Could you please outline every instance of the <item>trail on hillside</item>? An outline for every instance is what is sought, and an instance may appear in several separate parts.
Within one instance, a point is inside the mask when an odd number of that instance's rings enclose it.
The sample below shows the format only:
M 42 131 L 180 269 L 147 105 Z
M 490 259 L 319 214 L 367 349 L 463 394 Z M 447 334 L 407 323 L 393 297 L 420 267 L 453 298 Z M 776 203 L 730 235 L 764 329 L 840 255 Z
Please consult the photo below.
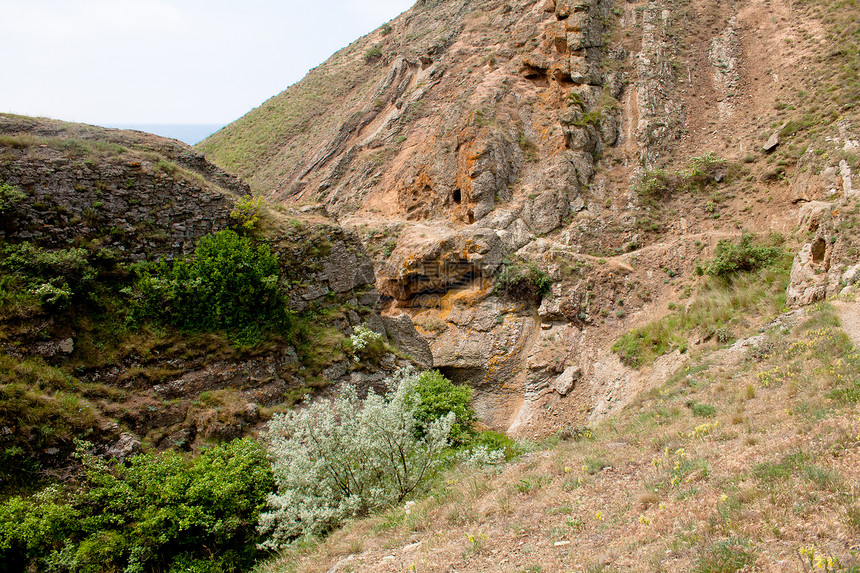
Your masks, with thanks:
M 849 336 L 856 347 L 860 347 L 860 302 L 856 301 L 837 300 L 833 303 L 840 321 L 842 330 Z

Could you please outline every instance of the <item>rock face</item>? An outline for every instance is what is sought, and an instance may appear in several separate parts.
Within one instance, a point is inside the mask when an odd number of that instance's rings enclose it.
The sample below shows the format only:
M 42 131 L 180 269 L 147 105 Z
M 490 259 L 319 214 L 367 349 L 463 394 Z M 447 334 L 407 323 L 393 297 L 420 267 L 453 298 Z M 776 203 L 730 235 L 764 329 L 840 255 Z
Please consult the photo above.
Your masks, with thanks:
M 788 41 L 824 41 L 826 24 L 784 2 L 695 0 L 691 2 L 594 0 L 454 0 L 419 3 L 395 20 L 343 49 L 298 83 L 198 146 L 211 160 L 246 177 L 254 188 L 286 204 L 314 204 L 359 233 L 374 257 L 377 290 L 386 313 L 410 315 L 429 342 L 435 366 L 454 379 L 472 383 L 483 419 L 499 428 L 531 432 L 561 426 L 564 415 L 582 421 L 602 416 L 623 404 L 629 391 L 669 374 L 678 356 L 649 372 L 631 373 L 610 350 L 623 333 L 690 302 L 717 243 L 749 231 L 792 236 L 800 222 L 807 244 L 797 256 L 787 299 L 797 306 L 831 295 L 853 279 L 856 255 L 848 212 L 857 196 L 857 115 L 851 106 L 823 115 L 832 106 L 800 95 L 818 93 L 820 78 L 834 76 L 824 53 L 815 63 L 804 50 L 785 50 Z M 314 282 L 304 296 L 319 297 L 324 290 Z M 260 145 L 252 149 L 244 143 L 251 132 Z M 826 127 L 813 139 L 809 122 Z M 517 290 L 516 276 L 533 283 Z
M 814 233 L 812 240 L 804 245 L 795 256 L 791 270 L 790 283 L 786 292 L 788 304 L 793 307 L 805 306 L 838 294 L 844 289 L 860 281 L 860 260 L 857 255 L 860 250 L 860 237 L 855 233 L 846 233 L 842 231 L 853 226 L 853 209 L 856 205 L 853 199 L 847 197 L 835 203 L 813 202 L 806 204 L 800 211 L 800 229 Z
M 2 115 L 0 119 L 0 133 L 18 142 L 5 150 L 5 159 L 0 165 L 0 179 L 26 193 L 29 199 L 17 206 L 13 216 L 7 216 L 0 232 L 5 239 L 12 242 L 25 240 L 49 247 L 60 247 L 97 238 L 116 251 L 123 259 L 137 261 L 164 255 L 170 257 L 190 251 L 200 237 L 227 226 L 236 197 L 249 192 L 248 187 L 213 165 L 184 145 L 152 136 L 55 124 Z M 50 145 L 38 141 L 56 142 Z
M 429 344 L 417 331 L 409 316 L 403 314 L 392 317 L 383 317 L 385 332 L 391 342 L 408 355 L 423 368 L 428 369 L 434 366 L 434 359 Z
M 300 328 L 278 334 L 264 343 L 244 348 L 219 333 L 189 333 L 157 328 L 151 331 L 112 325 L 120 334 L 104 337 L 106 303 L 98 296 L 109 280 L 131 285 L 130 263 L 168 260 L 192 252 L 201 237 L 238 225 L 236 217 L 239 194 L 249 192 L 245 183 L 215 167 L 184 144 L 145 134 L 0 115 L 0 268 L 7 264 L 5 247 L 27 243 L 48 253 L 65 253 L 71 246 L 90 262 L 107 258 L 111 263 L 99 266 L 88 307 L 49 308 L 36 303 L 5 307 L 0 320 L 0 355 L 13 366 L 33 359 L 75 381 L 69 392 L 87 406 L 93 419 L 90 440 L 101 444 L 103 454 L 122 460 L 139 452 L 142 441 L 160 448 L 195 448 L 205 441 L 231 439 L 254 431 L 264 422 L 259 407 L 289 405 L 324 387 L 353 382 L 366 390 L 403 366 L 432 367 L 433 359 L 427 341 L 416 332 L 409 316 L 381 317 L 374 265 L 356 234 L 335 224 L 322 210 L 262 209 L 257 234 L 279 259 L 282 284 Z M 344 343 L 357 325 L 366 325 L 386 336 L 386 341 L 401 351 L 354 361 Z M 10 447 L 37 442 L 11 431 L 0 439 Z M 54 466 L 67 457 L 69 444 L 62 444 L 46 459 Z M 101 388 L 96 397 L 76 395 L 76 386 Z

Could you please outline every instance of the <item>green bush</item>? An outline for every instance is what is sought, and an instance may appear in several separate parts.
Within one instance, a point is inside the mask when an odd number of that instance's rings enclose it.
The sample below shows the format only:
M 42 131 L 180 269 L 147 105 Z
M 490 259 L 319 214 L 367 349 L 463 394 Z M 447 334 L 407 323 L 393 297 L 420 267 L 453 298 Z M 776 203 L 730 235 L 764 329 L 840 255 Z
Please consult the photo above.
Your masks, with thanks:
M 471 445 L 475 448 L 482 448 L 489 452 L 495 452 L 499 451 L 503 452 L 503 457 L 505 461 L 509 461 L 518 456 L 524 453 L 525 450 L 522 445 L 513 440 L 505 434 L 491 430 L 485 430 L 478 433 Z
M 88 250 L 80 248 L 46 250 L 25 242 L 17 245 L 8 245 L 4 248 L 0 262 L 0 270 L 7 274 L 7 279 L 3 285 L 3 289 L 12 293 L 32 296 L 38 299 L 42 305 L 54 310 L 66 307 L 73 299 L 80 300 L 87 298 L 90 289 L 99 272 L 90 263 Z
M 621 336 L 612 346 L 612 350 L 618 354 L 622 361 L 629 366 L 636 368 L 651 361 L 655 358 L 671 351 L 675 348 L 686 350 L 686 341 L 682 332 L 684 317 L 677 314 L 672 314 L 659 321 L 655 321 L 644 326 L 630 331 Z
M 692 412 L 695 416 L 702 417 L 714 417 L 716 414 L 716 409 L 713 405 L 693 402 L 690 405 Z
M 738 272 L 751 272 L 768 266 L 778 261 L 784 251 L 776 246 L 768 246 L 756 244 L 754 235 L 745 232 L 737 242 L 726 240 L 720 240 L 715 251 L 715 258 L 708 266 L 707 270 L 708 274 L 721 277 L 727 277 Z
M 398 503 L 424 485 L 441 465 L 441 454 L 446 447 L 455 417 L 452 413 L 429 424 L 420 436 L 416 414 L 419 399 L 415 390 L 419 376 L 410 372 L 400 371 L 388 381 L 391 390 L 383 397 L 371 391 L 363 401 L 354 387 L 346 387 L 332 402 L 318 401 L 304 409 L 274 416 L 269 425 L 267 437 L 278 492 L 268 497 L 269 511 L 260 516 L 260 532 L 271 536 L 264 545 L 272 549 L 282 548 L 301 536 L 325 533 L 348 519 L 393 503 Z
M 252 233 L 257 229 L 260 219 L 266 208 L 265 200 L 261 197 L 255 197 L 248 195 L 236 201 L 234 209 L 230 214 L 231 218 L 236 222 L 241 230 L 248 233 Z
M 527 263 L 515 263 L 506 265 L 498 277 L 495 286 L 495 292 L 515 299 L 527 301 L 539 304 L 542 299 L 550 290 L 552 283 L 551 277 L 533 262 Z
M 476 416 L 470 405 L 473 390 L 466 386 L 454 384 L 437 371 L 425 371 L 419 375 L 415 386 L 415 390 L 420 398 L 414 414 L 419 435 L 424 435 L 433 422 L 445 416 L 450 412 L 454 414 L 455 420 L 452 426 L 450 437 L 452 445 L 457 446 L 465 445 L 473 439 L 476 434 L 473 426 Z
M 83 482 L 69 493 L 52 486 L 30 499 L 14 497 L 0 506 L 0 571 L 40 570 L 88 572 L 189 570 L 178 567 L 193 565 L 197 571 L 240 571 L 249 567 L 257 557 L 255 523 L 274 481 L 263 448 L 254 440 L 247 438 L 209 448 L 190 462 L 175 452 L 137 455 L 127 464 L 112 465 L 84 451 L 85 444 L 78 450 L 84 471 Z
M 364 54 L 364 59 L 366 63 L 370 63 L 381 58 L 383 54 L 381 49 L 378 45 L 374 45 L 366 50 Z
M 26 195 L 14 187 L 4 183 L 0 183 L 0 215 L 4 214 L 12 208 L 16 204 L 22 201 L 26 196 Z
M 634 188 L 640 198 L 650 201 L 665 199 L 678 192 L 697 193 L 716 183 L 719 183 L 737 174 L 738 167 L 712 153 L 699 157 L 695 157 L 690 160 L 685 168 L 677 171 L 669 172 L 658 170 L 648 171 Z
M 280 271 L 277 258 L 265 244 L 256 245 L 250 238 L 240 236 L 232 230 L 224 230 L 200 240 L 192 256 L 175 260 L 172 264 L 163 263 L 150 270 L 143 270 L 135 288 L 139 313 L 145 317 L 155 317 L 182 328 L 207 331 L 224 330 L 242 335 L 251 335 L 266 327 L 285 327 L 288 320 L 286 301 L 278 286 Z
M 355 325 L 353 332 L 344 342 L 345 350 L 351 354 L 356 362 L 361 361 L 375 363 L 387 352 L 384 335 L 376 332 L 364 325 Z

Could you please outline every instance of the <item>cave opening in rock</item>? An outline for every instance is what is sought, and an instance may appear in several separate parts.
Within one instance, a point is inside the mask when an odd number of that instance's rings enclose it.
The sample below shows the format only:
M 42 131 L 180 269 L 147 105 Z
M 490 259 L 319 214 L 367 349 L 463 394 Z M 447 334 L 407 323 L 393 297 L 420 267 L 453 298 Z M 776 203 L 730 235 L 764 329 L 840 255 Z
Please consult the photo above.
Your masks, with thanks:
M 455 189 L 452 194 L 452 198 L 455 204 L 461 204 L 462 198 L 461 190 L 459 189 Z
M 826 250 L 826 245 L 825 240 L 819 237 L 813 244 L 811 250 L 812 257 L 814 262 L 818 263 L 823 261 L 825 256 Z
M 482 381 L 485 375 L 485 369 L 477 367 L 439 366 L 437 369 L 441 374 L 456 384 L 465 384 L 476 388 Z

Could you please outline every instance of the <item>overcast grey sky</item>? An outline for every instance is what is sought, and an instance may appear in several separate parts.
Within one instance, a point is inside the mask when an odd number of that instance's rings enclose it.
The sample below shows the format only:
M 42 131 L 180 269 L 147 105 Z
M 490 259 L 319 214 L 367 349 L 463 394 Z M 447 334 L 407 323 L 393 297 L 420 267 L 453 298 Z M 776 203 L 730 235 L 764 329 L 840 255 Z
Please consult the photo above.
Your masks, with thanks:
M 347 44 L 410 8 L 413 0 L 0 0 L 0 50 L 4 54 L 0 78 L 0 111 L 97 124 L 136 123 L 228 123 L 300 79 L 310 69 Z

